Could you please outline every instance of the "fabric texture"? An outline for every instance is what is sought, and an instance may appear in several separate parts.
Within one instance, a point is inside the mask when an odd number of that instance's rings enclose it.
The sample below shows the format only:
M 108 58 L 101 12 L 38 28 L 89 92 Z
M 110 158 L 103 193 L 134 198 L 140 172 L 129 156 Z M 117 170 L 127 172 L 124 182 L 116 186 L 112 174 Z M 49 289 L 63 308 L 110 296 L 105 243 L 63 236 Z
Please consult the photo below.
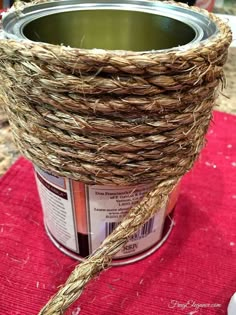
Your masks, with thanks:
M 171 314 L 180 315 L 214 315 L 227 314 L 227 306 L 231 297 L 236 290 L 236 124 L 236 116 L 215 112 L 214 121 L 208 133 L 208 142 L 193 170 L 185 176 L 182 182 L 180 198 L 175 209 L 175 226 L 170 236 L 163 246 L 152 255 L 141 261 L 127 266 L 111 268 L 89 284 L 79 300 L 68 310 L 67 314 L 76 315 L 94 314 L 99 315 L 167 315 Z M 31 163 L 21 157 L 0 180 L 0 315 L 33 315 L 38 313 L 40 309 L 65 281 L 77 262 L 63 254 L 51 243 L 44 229 L 42 212 Z

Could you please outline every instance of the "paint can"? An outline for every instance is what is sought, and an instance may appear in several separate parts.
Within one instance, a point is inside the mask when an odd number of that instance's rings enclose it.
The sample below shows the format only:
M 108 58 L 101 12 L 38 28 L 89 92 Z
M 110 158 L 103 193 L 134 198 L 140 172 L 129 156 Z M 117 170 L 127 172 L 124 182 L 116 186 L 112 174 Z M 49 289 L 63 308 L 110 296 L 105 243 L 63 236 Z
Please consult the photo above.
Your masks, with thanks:
M 35 166 L 35 176 L 44 214 L 44 220 L 47 233 L 54 244 L 62 251 L 72 257 L 81 260 L 93 252 L 114 229 L 120 223 L 131 207 L 139 202 L 144 195 L 152 188 L 153 184 L 144 184 L 126 187 L 122 186 L 87 185 L 81 182 L 53 175 L 46 172 Z M 116 255 L 112 265 L 118 265 L 130 263 L 141 259 L 149 255 L 162 245 L 170 233 L 173 226 L 173 212 L 179 193 L 179 184 L 172 193 L 165 207 L 164 207 L 144 225 Z
M 169 51 L 174 47 L 181 46 L 183 50 L 214 35 L 217 31 L 215 24 L 207 19 L 205 15 L 187 8 L 163 2 L 139 1 L 126 0 L 121 2 L 117 0 L 94 0 L 92 4 L 84 0 L 78 1 L 67 0 L 44 3 L 32 6 L 26 7 L 20 15 L 8 13 L 3 20 L 3 28 L 7 39 L 12 37 L 56 44 L 61 44 L 88 49 L 126 50 L 141 51 L 145 52 L 150 50 Z M 153 183 L 145 183 L 133 186 L 113 186 L 87 185 L 83 183 L 51 174 L 35 166 L 36 180 L 44 214 L 45 227 L 50 238 L 57 247 L 70 256 L 80 260 L 87 256 L 99 246 L 105 238 L 121 221 L 132 205 L 138 203 L 142 196 L 153 187 Z M 173 211 L 178 197 L 179 185 L 170 196 L 167 204 L 137 232 L 115 257 L 112 265 L 119 265 L 131 263 L 139 260 L 149 255 L 162 245 L 170 233 L 173 227 Z

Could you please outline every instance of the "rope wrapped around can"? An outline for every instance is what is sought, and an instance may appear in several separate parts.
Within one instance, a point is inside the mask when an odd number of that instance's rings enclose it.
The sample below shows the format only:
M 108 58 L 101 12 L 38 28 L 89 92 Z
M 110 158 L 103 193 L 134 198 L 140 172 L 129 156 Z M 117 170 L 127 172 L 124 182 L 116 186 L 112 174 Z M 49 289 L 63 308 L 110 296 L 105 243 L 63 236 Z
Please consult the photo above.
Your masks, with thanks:
M 140 203 L 132 208 L 122 222 L 94 253 L 76 267 L 65 284 L 40 312 L 41 315 L 62 314 L 81 294 L 87 283 L 110 265 L 113 256 L 127 241 L 156 211 L 164 206 L 171 191 L 182 176 L 191 169 L 201 150 L 211 117 L 219 83 L 224 81 L 222 68 L 227 58 L 227 51 L 232 38 L 230 28 L 214 15 L 198 8 L 192 8 L 216 23 L 219 32 L 209 40 L 195 44 L 184 50 L 180 48 L 172 49 L 168 52 L 154 51 L 146 52 L 91 50 L 80 49 L 14 39 L 1 39 L 0 44 L 0 60 L 1 92 L 15 140 L 23 155 L 40 167 L 54 174 L 91 184 L 114 185 L 129 185 L 153 182 L 155 188 L 145 196 Z

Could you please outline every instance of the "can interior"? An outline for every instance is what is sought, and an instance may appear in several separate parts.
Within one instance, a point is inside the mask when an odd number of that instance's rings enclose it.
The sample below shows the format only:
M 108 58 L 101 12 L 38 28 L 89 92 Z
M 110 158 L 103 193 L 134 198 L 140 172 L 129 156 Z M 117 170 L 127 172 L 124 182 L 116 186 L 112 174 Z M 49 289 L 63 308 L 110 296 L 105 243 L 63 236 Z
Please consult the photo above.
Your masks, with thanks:
M 119 10 L 107 10 L 101 9 L 99 10 L 81 10 L 56 13 L 34 19 L 24 26 L 23 31 L 24 36 L 33 41 L 43 42 L 80 48 L 90 49 L 94 48 L 112 50 L 126 50 L 141 51 L 167 49 L 187 44 L 195 38 L 196 34 L 193 28 L 186 24 L 173 18 L 143 12 Z

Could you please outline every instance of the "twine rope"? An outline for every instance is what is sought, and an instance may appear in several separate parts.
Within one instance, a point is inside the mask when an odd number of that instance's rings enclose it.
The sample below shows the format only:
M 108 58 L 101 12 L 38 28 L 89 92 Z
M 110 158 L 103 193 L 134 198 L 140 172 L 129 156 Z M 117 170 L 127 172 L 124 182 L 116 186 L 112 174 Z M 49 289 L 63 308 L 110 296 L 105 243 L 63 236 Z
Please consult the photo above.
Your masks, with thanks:
M 203 10 L 192 8 L 215 22 L 219 30 L 215 36 L 204 42 L 190 45 L 187 49 L 177 48 L 164 52 L 144 52 L 88 50 L 10 39 L 1 39 L 0 44 L 0 62 L 1 92 L 16 142 L 22 153 L 40 167 L 54 174 L 78 180 L 88 184 L 117 185 L 127 185 L 153 182 L 154 189 L 146 195 L 140 203 L 132 208 L 122 222 L 91 256 L 75 268 L 66 283 L 39 313 L 41 315 L 61 315 L 79 297 L 87 283 L 110 265 L 113 256 L 127 241 L 156 211 L 164 206 L 171 191 L 179 180 L 193 165 L 201 150 L 211 117 L 219 83 L 225 83 L 222 69 L 227 57 L 227 50 L 231 40 L 231 32 L 228 26 L 215 16 Z

